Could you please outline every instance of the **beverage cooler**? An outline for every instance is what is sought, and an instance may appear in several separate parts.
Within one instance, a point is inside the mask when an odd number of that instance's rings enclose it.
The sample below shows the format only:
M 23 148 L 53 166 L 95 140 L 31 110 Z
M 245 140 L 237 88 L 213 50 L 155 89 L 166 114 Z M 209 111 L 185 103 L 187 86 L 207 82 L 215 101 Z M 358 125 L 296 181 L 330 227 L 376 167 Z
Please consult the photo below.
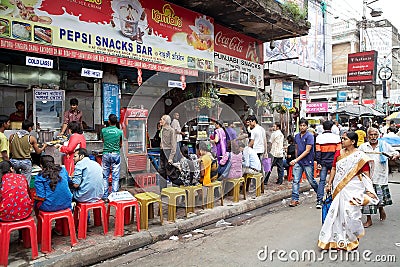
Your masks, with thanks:
M 121 127 L 123 131 L 124 135 L 124 150 L 126 155 L 127 163 L 128 172 L 147 171 L 147 158 L 146 135 L 147 122 L 148 114 L 148 110 L 144 109 L 138 109 L 123 108 L 121 111 Z

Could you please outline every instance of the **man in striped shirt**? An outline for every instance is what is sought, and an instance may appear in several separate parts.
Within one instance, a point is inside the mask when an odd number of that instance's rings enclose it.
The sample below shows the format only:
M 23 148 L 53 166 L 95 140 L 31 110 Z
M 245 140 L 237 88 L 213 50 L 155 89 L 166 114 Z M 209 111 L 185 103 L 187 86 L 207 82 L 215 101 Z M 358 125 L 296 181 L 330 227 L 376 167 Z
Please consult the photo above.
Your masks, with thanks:
M 333 122 L 328 120 L 323 122 L 323 126 L 324 132 L 316 137 L 316 155 L 317 167 L 320 171 L 320 181 L 318 186 L 317 195 L 317 201 L 316 208 L 318 209 L 322 208 L 322 201 L 324 194 L 324 189 L 326 181 L 327 173 L 331 170 L 334 157 L 336 151 L 341 149 L 341 143 L 340 136 L 331 132 Z

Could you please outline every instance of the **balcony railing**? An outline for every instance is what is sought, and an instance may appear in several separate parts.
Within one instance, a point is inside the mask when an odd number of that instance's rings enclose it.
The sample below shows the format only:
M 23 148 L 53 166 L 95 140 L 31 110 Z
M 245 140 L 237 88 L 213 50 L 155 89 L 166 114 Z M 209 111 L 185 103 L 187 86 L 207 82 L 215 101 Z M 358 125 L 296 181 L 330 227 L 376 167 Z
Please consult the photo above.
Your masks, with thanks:
M 343 74 L 341 75 L 333 75 L 332 80 L 332 84 L 335 85 L 347 85 L 347 74 Z
M 333 35 L 338 34 L 342 34 L 346 32 L 357 30 L 357 24 L 356 20 L 350 20 L 348 21 L 344 21 L 332 24 L 332 33 Z

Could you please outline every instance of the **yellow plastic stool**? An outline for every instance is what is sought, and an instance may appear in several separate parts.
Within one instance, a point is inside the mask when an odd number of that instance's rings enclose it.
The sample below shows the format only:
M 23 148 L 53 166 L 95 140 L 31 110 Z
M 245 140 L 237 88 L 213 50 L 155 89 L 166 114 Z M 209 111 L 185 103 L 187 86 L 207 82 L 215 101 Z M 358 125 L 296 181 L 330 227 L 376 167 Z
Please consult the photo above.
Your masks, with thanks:
M 203 208 L 204 204 L 203 191 L 203 187 L 200 183 L 199 185 L 193 186 L 181 186 L 182 189 L 186 190 L 188 200 L 187 209 L 188 212 L 194 212 L 195 206 L 196 206 L 195 193 L 196 191 L 200 191 L 201 189 L 202 205 Z
M 216 188 L 219 188 L 220 190 L 221 202 L 221 206 L 223 206 L 223 189 L 222 182 L 218 181 L 215 181 L 210 184 L 203 187 L 207 189 L 206 208 L 208 209 L 212 209 L 214 206 L 214 193 Z M 204 208 L 204 203 L 203 206 Z
M 148 229 L 148 219 L 150 218 L 154 218 L 154 212 L 153 203 L 154 203 L 158 202 L 159 206 L 160 220 L 162 226 L 163 222 L 162 205 L 162 204 L 160 195 L 156 194 L 152 192 L 143 192 L 145 193 L 140 193 L 135 195 L 135 197 L 138 201 L 140 205 L 140 213 L 141 229 Z
M 177 198 L 180 197 L 184 197 L 185 199 L 185 204 L 186 218 L 188 213 L 187 208 L 187 198 L 185 189 L 180 188 L 176 187 L 166 187 L 168 188 L 163 188 L 161 192 L 161 196 L 167 196 L 168 198 L 168 221 L 173 221 L 173 223 L 176 219 Z
M 245 179 L 242 177 L 238 178 L 231 178 L 223 180 L 224 186 L 225 189 L 226 183 L 232 183 L 233 185 L 233 202 L 239 202 L 240 186 L 241 183 L 243 183 L 243 195 L 245 200 L 246 198 L 246 186 Z
M 248 187 L 249 183 L 248 180 L 254 179 L 256 182 L 256 197 L 261 196 L 261 193 L 264 193 L 264 188 L 263 177 L 262 173 L 258 173 L 256 174 L 245 174 L 244 178 Z

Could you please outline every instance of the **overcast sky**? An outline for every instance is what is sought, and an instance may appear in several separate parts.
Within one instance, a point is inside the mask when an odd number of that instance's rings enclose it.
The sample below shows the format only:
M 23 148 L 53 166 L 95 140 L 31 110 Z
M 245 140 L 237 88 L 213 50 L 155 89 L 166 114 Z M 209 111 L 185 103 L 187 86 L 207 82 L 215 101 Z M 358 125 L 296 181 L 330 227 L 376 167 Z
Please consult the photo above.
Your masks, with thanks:
M 362 16 L 362 10 L 363 0 L 332 0 L 332 10 L 329 11 L 334 14 L 339 14 L 339 18 L 344 20 L 348 18 L 353 17 L 357 19 L 357 20 L 361 20 Z M 369 6 L 375 8 L 381 8 L 383 12 L 382 16 L 374 19 L 375 20 L 384 19 L 388 19 L 400 32 L 400 0 L 379 0 L 369 5 Z M 369 19 L 371 18 L 369 14 L 371 10 L 367 7 L 367 18 Z M 374 0 L 367 0 L 368 4 Z

